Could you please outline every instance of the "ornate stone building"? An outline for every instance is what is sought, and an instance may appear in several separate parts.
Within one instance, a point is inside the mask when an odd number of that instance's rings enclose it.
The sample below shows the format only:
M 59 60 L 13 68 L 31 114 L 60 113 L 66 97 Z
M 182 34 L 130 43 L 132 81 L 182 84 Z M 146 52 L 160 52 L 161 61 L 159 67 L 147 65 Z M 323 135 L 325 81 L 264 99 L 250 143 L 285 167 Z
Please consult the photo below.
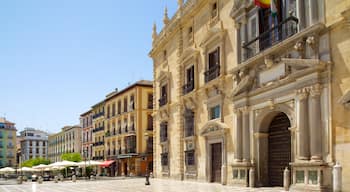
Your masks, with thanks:
M 255 187 L 264 186 L 283 186 L 283 181 L 290 181 L 290 190 L 297 191 L 313 190 L 318 191 L 332 191 L 332 168 L 337 161 L 343 165 L 343 189 L 349 188 L 349 162 L 350 122 L 349 113 L 350 91 L 349 52 L 350 48 L 349 23 L 350 1 L 310 0 L 276 0 L 277 16 L 272 16 L 270 9 L 262 9 L 254 5 L 254 1 L 202 0 L 204 1 L 189 0 L 184 4 L 179 0 L 179 8 L 170 20 L 165 13 L 163 30 L 158 34 L 155 26 L 153 33 L 153 47 L 150 54 L 154 62 L 154 87 L 156 104 L 154 114 L 155 134 L 155 166 L 154 170 L 157 177 L 168 177 L 182 179 L 191 179 Z

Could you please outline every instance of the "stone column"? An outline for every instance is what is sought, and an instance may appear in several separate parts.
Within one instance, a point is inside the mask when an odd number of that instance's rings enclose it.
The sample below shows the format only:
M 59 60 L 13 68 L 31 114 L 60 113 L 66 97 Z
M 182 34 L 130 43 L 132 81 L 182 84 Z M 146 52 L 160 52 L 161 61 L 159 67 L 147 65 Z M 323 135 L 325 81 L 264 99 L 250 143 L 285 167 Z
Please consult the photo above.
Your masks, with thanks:
M 243 119 L 242 117 L 243 131 L 242 135 L 243 137 L 243 161 L 246 162 L 250 162 L 250 142 L 249 119 L 249 111 L 247 107 L 244 107 L 243 110 Z
M 310 23 L 311 25 L 316 23 L 318 20 L 318 1 L 313 0 L 309 0 L 310 16 Z
M 299 31 L 304 28 L 305 28 L 305 15 L 304 0 L 297 0 L 296 3 L 297 3 L 297 7 L 298 11 L 296 11 L 297 16 L 299 20 Z
M 240 63 L 242 61 L 241 50 L 242 49 L 241 46 L 242 42 L 241 44 L 240 31 L 241 24 L 239 23 L 235 23 L 236 33 L 235 39 L 236 43 L 237 57 L 237 63 Z
M 322 142 L 321 116 L 321 112 L 320 93 L 321 95 L 320 88 L 320 84 L 313 86 L 310 93 L 311 93 L 311 98 L 310 103 L 311 101 L 309 113 L 310 121 L 310 145 L 311 159 L 317 161 L 322 160 Z
M 234 142 L 235 142 L 235 161 L 237 162 L 241 162 L 242 160 L 242 114 L 241 110 L 236 110 L 236 130 Z
M 299 138 L 299 142 L 298 146 L 299 150 L 299 156 L 298 158 L 302 160 L 308 160 L 310 156 L 309 142 L 309 138 L 308 119 L 308 115 L 307 111 L 308 107 L 308 94 L 305 89 L 298 91 L 297 95 L 299 102 L 299 106 L 298 117 L 299 121 L 298 124 Z

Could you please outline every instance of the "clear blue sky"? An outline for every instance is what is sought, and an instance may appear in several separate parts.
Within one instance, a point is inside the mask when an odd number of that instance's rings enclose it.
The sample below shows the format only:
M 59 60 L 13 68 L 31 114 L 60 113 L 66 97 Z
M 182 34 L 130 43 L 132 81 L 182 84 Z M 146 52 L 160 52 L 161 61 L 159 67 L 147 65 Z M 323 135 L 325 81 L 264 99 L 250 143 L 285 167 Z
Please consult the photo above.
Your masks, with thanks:
M 141 79 L 152 79 L 152 61 L 148 56 L 152 41 L 151 37 L 153 24 L 155 20 L 159 31 L 162 24 L 164 6 L 168 6 L 170 17 L 177 9 L 177 0 L 140 0 L 134 1 L 108 0 L 3 0 L 0 3 L 0 78 L 1 82 L 0 95 L 0 116 L 6 116 L 7 120 L 14 122 L 19 131 L 28 126 L 57 133 L 63 126 L 78 124 L 80 114 L 90 109 L 92 105 L 102 100 L 106 94 L 117 88 L 121 89 L 134 82 Z

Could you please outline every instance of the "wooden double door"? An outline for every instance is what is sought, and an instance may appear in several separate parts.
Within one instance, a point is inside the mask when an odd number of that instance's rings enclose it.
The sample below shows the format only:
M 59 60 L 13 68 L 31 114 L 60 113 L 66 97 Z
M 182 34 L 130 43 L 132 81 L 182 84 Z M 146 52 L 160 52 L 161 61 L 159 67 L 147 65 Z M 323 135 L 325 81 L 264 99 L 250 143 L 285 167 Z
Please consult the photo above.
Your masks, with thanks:
M 221 176 L 222 158 L 222 144 L 220 143 L 215 143 L 210 145 L 211 149 L 211 175 L 210 182 L 214 182 L 221 183 Z
M 289 118 L 283 113 L 278 113 L 271 122 L 269 127 L 268 148 L 268 170 L 269 186 L 283 186 L 283 171 L 285 167 L 289 167 L 289 163 L 291 162 L 291 135 L 289 130 L 290 124 Z

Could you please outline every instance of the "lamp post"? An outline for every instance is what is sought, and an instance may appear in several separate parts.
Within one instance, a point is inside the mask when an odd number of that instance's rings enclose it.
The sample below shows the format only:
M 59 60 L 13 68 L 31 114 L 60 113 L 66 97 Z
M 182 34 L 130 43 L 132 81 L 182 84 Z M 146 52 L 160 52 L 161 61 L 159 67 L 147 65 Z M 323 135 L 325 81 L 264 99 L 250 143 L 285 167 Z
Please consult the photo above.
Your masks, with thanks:
M 85 179 L 87 179 L 87 174 L 86 163 L 87 153 L 86 155 L 87 151 L 85 147 L 83 150 L 84 157 L 84 161 L 85 165 L 84 164 L 85 175 Z

